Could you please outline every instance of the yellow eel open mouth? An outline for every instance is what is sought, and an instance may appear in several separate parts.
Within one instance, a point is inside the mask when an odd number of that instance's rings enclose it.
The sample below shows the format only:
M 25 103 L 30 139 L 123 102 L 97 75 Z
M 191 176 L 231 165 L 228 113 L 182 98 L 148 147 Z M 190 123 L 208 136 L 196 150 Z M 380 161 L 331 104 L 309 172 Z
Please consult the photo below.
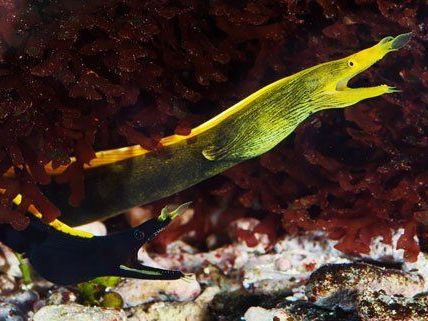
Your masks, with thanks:
M 382 59 L 387 53 L 398 50 L 406 45 L 412 39 L 412 33 L 404 33 L 406 34 L 401 34 L 395 37 L 385 37 L 376 45 L 370 48 L 361 51 L 347 58 L 348 60 L 349 68 L 356 68 L 353 72 L 350 69 L 346 76 L 337 82 L 335 87 L 336 91 L 342 91 L 356 89 L 348 87 L 349 80 L 360 74 L 369 68 L 378 61 Z M 399 91 L 394 87 L 388 86 L 388 92 L 395 92 Z M 364 87 L 367 88 L 374 88 L 386 85 L 378 85 L 380 86 Z

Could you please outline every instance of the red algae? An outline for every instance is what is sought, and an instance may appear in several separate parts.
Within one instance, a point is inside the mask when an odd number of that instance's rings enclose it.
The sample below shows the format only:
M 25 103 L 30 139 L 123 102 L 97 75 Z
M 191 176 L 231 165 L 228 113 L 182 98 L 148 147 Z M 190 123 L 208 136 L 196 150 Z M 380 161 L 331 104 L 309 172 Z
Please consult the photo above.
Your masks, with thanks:
M 302 230 L 323 230 L 333 239 L 338 240 L 337 248 L 347 253 L 367 253 L 371 238 L 381 235 L 386 243 L 391 242 L 391 229 L 404 228 L 404 233 L 399 242 L 411 262 L 421 250 L 413 237 L 425 230 L 428 195 L 428 134 L 426 48 L 428 37 L 428 5 L 420 1 L 359 0 L 338 2 L 320 1 L 186 1 L 83 0 L 50 2 L 29 0 L 25 1 L 3 1 L 0 8 L 0 172 L 5 173 L 12 165 L 17 175 L 15 179 L 0 179 L 0 188 L 7 191 L 0 196 L 0 222 L 7 222 L 19 229 L 25 228 L 25 210 L 31 203 L 44 213 L 48 222 L 61 214 L 39 191 L 39 186 L 51 182 L 43 168 L 50 161 L 54 167 L 69 164 L 69 156 L 74 155 L 78 161 L 56 180 L 71 186 L 70 203 L 77 206 L 88 191 L 84 191 L 83 164 L 94 158 L 94 151 L 138 144 L 150 150 L 158 150 L 160 138 L 172 134 L 187 135 L 192 127 L 208 119 L 259 88 L 279 78 L 316 64 L 346 55 L 371 45 L 385 36 L 412 31 L 414 35 L 411 45 L 389 57 L 363 74 L 357 82 L 374 84 L 385 83 L 399 88 L 404 92 L 361 103 L 349 109 L 327 111 L 314 115 L 283 143 L 267 154 L 234 167 L 225 173 L 178 195 L 154 204 L 154 211 L 167 202 L 195 200 L 195 216 L 185 225 L 173 225 L 154 242 L 161 247 L 184 234 L 202 244 L 207 236 L 214 233 L 221 236 L 231 221 L 244 216 L 256 217 L 262 223 L 253 230 L 268 234 L 272 242 L 281 233 L 296 233 Z M 11 201 L 17 193 L 23 193 L 23 202 L 17 210 L 11 206 Z M 253 236 L 241 231 L 239 235 L 251 245 Z

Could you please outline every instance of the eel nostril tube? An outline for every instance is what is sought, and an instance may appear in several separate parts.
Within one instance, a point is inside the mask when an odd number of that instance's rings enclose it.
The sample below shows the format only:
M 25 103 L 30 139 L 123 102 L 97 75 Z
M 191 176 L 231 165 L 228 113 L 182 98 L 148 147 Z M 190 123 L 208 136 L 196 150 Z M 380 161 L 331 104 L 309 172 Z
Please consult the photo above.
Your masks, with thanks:
M 392 40 L 391 44 L 391 48 L 395 50 L 397 50 L 405 46 L 411 39 L 413 34 L 410 32 L 411 33 L 407 33 L 399 35 Z

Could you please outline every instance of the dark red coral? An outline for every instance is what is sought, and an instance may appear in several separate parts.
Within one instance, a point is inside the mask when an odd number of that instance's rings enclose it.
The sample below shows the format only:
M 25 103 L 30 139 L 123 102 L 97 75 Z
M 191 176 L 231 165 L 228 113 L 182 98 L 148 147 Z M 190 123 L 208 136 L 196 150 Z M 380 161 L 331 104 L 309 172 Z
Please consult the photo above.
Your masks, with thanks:
M 76 155 L 78 162 L 57 180 L 70 184 L 72 191 L 70 202 L 76 205 L 83 196 L 82 166 L 93 158 L 95 150 L 138 144 L 150 149 L 158 149 L 160 137 L 175 133 L 186 134 L 190 128 L 211 117 L 267 83 L 312 65 L 351 53 L 373 44 L 384 36 L 412 31 L 415 35 L 411 45 L 384 59 L 379 67 L 368 70 L 356 83 L 385 83 L 399 87 L 404 92 L 361 103 L 349 109 L 328 111 L 315 115 L 272 152 L 238 166 L 221 175 L 175 197 L 174 201 L 197 199 L 196 215 L 188 224 L 171 229 L 157 241 L 162 245 L 185 233 L 203 242 L 210 233 L 221 234 L 231 220 L 244 216 L 257 217 L 261 222 L 259 228 L 275 239 L 281 222 L 286 231 L 322 229 L 339 242 L 337 248 L 350 253 L 367 252 L 370 239 L 378 234 L 390 241 L 390 229 L 404 228 L 405 232 L 399 243 L 412 261 L 420 250 L 412 237 L 427 224 L 428 151 L 427 70 L 428 6 L 422 1 L 357 0 L 353 1 L 231 1 L 164 0 L 142 1 L 133 0 L 57 1 L 28 0 L 24 1 L 3 1 L 0 7 L 0 171 L 4 174 L 11 165 L 17 170 L 16 180 L 1 179 L 0 187 L 6 191 L 0 198 L 3 214 L 0 219 L 21 228 L 25 223 L 24 216 L 10 206 L 11 198 L 20 191 L 24 196 L 21 212 L 31 203 L 42 209 L 49 220 L 60 215 L 38 191 L 38 185 L 51 182 L 42 168 L 50 161 L 54 167 L 69 164 L 69 155 Z M 218 203 L 226 208 L 220 215 Z M 30 174 L 24 169 L 27 164 Z

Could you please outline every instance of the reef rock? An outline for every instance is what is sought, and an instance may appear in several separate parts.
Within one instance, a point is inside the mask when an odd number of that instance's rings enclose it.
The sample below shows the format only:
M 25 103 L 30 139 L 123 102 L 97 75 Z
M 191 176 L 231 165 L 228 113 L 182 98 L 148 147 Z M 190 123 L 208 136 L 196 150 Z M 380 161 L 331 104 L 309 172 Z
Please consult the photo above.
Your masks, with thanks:
M 105 309 L 97 307 L 86 307 L 81 305 L 73 304 L 68 305 L 58 305 L 46 306 L 40 309 L 34 316 L 33 321 L 104 321 L 127 321 L 126 312 L 112 309 Z
M 360 321 L 357 315 L 351 312 L 338 309 L 328 309 L 320 306 L 304 303 L 292 303 L 285 308 L 277 308 L 267 309 L 259 307 L 252 307 L 248 309 L 244 316 L 245 321 L 310 321 Z
M 357 298 L 357 311 L 362 321 L 428 321 L 428 297 L 425 295 L 421 295 L 410 298 L 396 295 L 392 296 L 386 294 L 385 291 L 364 291 L 359 294 Z
M 208 305 L 214 297 L 220 291 L 218 287 L 210 287 L 205 290 L 197 299 L 192 302 L 179 303 L 175 302 L 157 302 L 147 307 L 145 306 L 141 306 L 131 309 L 132 316 L 128 318 L 128 321 L 185 321 L 189 320 L 196 321 L 202 321 L 207 319 L 207 311 Z
M 382 290 L 388 295 L 400 295 L 409 297 L 421 292 L 424 290 L 424 280 L 420 275 L 408 273 L 397 270 L 383 268 L 368 264 L 362 263 L 351 263 L 345 264 L 326 265 L 313 272 L 306 286 L 306 294 L 310 301 L 323 301 L 336 297 L 342 301 L 347 294 L 349 295 L 369 289 L 376 291 Z
M 194 277 L 175 280 L 161 280 L 153 281 L 149 280 L 127 279 L 123 279 L 114 289 L 114 291 L 120 294 L 127 306 L 135 306 L 152 301 L 169 300 L 182 302 L 183 301 L 190 301 L 196 298 L 200 294 L 201 290 L 199 283 Z

